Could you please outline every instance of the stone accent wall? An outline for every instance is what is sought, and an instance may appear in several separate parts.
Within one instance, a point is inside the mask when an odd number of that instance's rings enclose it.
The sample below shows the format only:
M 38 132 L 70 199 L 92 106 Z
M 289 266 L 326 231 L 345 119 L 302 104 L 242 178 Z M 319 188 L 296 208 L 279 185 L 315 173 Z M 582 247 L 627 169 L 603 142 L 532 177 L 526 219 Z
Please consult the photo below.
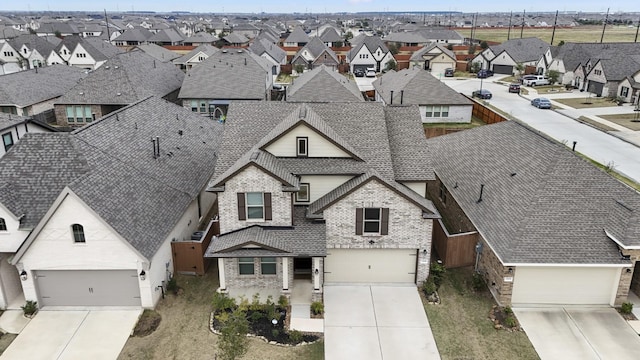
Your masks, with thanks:
M 227 181 L 225 185 L 225 191 L 218 194 L 219 198 L 220 230 L 222 234 L 256 224 L 268 226 L 292 226 L 292 194 L 288 192 L 282 192 L 282 183 L 254 166 L 250 166 Z M 238 220 L 237 195 L 240 192 L 267 192 L 271 193 L 272 199 L 272 221 L 256 220 Z
M 282 278 L 283 274 L 282 269 L 282 258 L 276 258 L 276 275 L 261 275 L 260 258 L 254 258 L 254 275 L 240 275 L 239 272 L 238 258 L 226 258 L 224 261 L 224 269 L 227 289 L 230 288 L 254 287 L 259 288 L 276 288 L 282 290 Z M 291 264 L 289 271 L 292 273 L 293 269 Z
M 632 290 L 636 295 L 640 294 L 640 262 L 636 260 L 630 288 L 631 292 Z
M 631 269 L 632 271 L 627 290 L 625 294 L 625 298 L 628 294 L 629 290 L 640 296 L 640 249 L 634 249 L 632 250 L 622 250 L 622 254 L 630 256 L 631 261 L 634 265 Z M 619 285 L 616 302 L 621 295 L 621 289 Z M 622 277 L 626 276 L 625 275 L 626 269 L 623 269 Z M 623 281 L 621 277 L 621 284 Z
M 624 267 L 621 271 L 620 281 L 619 282 L 614 303 L 614 306 L 619 306 L 623 303 L 627 301 L 629 291 L 633 276 L 633 272 L 627 272 Z
M 54 105 L 54 111 L 57 125 L 62 126 L 82 126 L 86 123 L 76 124 L 69 124 L 67 121 L 66 105 Z M 100 105 L 91 105 L 91 110 L 92 114 L 95 114 L 95 119 L 98 119 L 103 116 L 102 110 Z
M 476 229 L 463 211 L 454 199 L 448 189 L 456 184 L 449 184 L 445 183 L 445 192 L 446 204 L 440 196 L 440 185 L 442 180 L 436 176 L 436 180 L 427 182 L 427 195 L 426 197 L 432 201 L 442 216 L 442 220 L 450 234 L 464 233 L 474 231 L 476 231 Z
M 421 283 L 428 276 L 429 268 L 429 261 L 422 261 L 422 256 L 429 260 L 431 250 L 433 219 L 422 219 L 422 209 L 391 190 L 376 180 L 372 180 L 323 211 L 326 222 L 326 234 L 327 248 L 380 249 L 419 249 L 421 256 L 418 260 L 418 271 L 417 284 Z M 365 208 L 372 207 L 389 208 L 389 214 L 388 235 L 355 235 L 356 208 Z M 370 239 L 376 242 L 373 244 L 369 244 Z M 422 253 L 426 249 L 426 254 Z
M 484 276 L 488 286 L 498 304 L 505 306 L 511 305 L 511 300 L 513 285 L 513 281 L 509 282 L 504 281 L 505 276 L 513 278 L 517 269 L 516 267 L 510 267 L 514 270 L 509 274 L 509 267 L 505 267 L 486 242 L 479 234 L 478 238 L 483 247 L 478 265 L 478 269 L 483 276 Z

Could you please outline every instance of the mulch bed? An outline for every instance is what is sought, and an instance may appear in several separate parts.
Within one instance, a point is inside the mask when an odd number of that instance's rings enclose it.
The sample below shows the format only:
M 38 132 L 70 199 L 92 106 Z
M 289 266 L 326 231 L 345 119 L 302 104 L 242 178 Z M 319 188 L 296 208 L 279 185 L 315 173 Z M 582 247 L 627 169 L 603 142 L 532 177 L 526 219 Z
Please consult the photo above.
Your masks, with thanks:
M 494 324 L 494 328 L 498 330 L 502 329 L 512 331 L 517 331 L 521 330 L 520 326 L 516 318 L 511 309 L 494 305 L 491 310 L 489 314 L 489 318 Z M 511 324 L 508 323 L 512 321 Z M 513 320 L 506 320 L 511 319 Z M 514 326 L 511 325 L 515 324 Z

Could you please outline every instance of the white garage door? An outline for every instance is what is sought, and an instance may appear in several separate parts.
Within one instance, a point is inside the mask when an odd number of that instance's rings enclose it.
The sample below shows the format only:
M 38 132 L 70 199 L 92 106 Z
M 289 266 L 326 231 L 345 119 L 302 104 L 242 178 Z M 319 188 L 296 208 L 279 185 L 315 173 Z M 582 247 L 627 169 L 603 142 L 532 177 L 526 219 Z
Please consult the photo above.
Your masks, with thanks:
M 325 282 L 356 283 L 415 283 L 416 261 L 416 249 L 327 249 L 328 253 L 324 263 L 325 278 Z
M 566 304 L 589 305 L 595 304 L 602 305 L 611 304 L 616 292 L 620 276 L 620 268 L 582 268 L 548 267 L 543 268 L 535 267 L 516 267 L 512 295 L 512 301 L 513 305 L 522 304 Z
M 59 270 L 50 270 L 46 271 L 34 271 L 41 305 L 46 306 L 141 306 L 137 272 L 133 270 Z
M 448 68 L 452 68 L 451 64 L 447 63 L 432 63 L 432 67 L 431 71 L 432 75 L 437 77 L 442 76 L 444 76 L 445 69 Z

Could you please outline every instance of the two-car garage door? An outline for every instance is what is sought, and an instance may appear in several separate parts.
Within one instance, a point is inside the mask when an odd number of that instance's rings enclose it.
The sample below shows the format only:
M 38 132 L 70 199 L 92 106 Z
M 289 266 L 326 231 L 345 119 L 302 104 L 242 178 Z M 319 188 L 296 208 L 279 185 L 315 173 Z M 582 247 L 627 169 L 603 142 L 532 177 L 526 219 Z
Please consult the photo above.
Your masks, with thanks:
M 620 268 L 568 267 L 516 267 L 512 295 L 512 303 L 515 307 L 520 304 L 546 304 L 601 305 L 612 304 L 616 293 L 620 276 Z
M 415 283 L 417 251 L 416 249 L 329 249 L 324 264 L 325 278 L 324 283 Z
M 137 274 L 135 270 L 43 270 L 34 272 L 40 300 L 42 306 L 141 306 L 140 292 Z

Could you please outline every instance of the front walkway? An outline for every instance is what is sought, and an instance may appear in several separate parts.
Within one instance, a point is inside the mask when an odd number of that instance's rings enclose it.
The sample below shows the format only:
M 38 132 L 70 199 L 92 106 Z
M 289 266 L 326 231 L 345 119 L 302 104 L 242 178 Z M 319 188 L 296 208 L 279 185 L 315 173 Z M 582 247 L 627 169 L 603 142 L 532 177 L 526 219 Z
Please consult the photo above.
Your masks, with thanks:
M 440 356 L 421 301 L 416 286 L 370 285 L 324 285 L 325 310 L 325 360 L 377 360 L 408 359 L 439 360 Z
M 290 301 L 291 307 L 291 316 L 290 329 L 305 332 L 309 332 L 320 333 L 324 331 L 324 319 L 312 319 L 310 316 L 310 309 L 313 289 L 313 285 L 310 279 L 302 279 L 300 280 L 294 280 Z

